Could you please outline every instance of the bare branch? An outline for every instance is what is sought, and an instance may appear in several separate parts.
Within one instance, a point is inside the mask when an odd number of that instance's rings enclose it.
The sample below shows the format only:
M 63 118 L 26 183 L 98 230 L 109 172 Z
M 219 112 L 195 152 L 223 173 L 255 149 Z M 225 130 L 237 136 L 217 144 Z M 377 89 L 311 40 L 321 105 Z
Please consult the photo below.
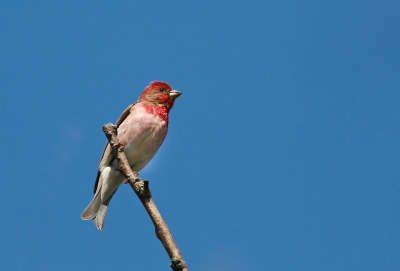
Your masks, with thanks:
M 107 137 L 109 142 L 115 153 L 119 162 L 119 170 L 125 175 L 126 179 L 125 183 L 129 183 L 133 190 L 140 200 L 148 213 L 154 225 L 157 238 L 161 241 L 171 260 L 171 264 L 170 265 L 173 271 L 188 271 L 188 268 L 174 239 L 168 227 L 157 208 L 152 198 L 151 192 L 149 188 L 149 181 L 140 179 L 137 172 L 133 172 L 123 150 L 124 146 L 118 142 L 117 133 L 117 128 L 113 123 L 109 123 L 103 126 L 103 130 Z

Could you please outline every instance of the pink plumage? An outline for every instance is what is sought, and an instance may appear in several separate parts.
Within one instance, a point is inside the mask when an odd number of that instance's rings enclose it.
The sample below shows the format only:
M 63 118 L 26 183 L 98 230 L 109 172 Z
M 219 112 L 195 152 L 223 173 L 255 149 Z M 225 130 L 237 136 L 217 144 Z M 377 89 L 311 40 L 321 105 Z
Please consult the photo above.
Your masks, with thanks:
M 116 124 L 118 128 L 118 139 L 124 146 L 124 152 L 133 171 L 137 172 L 144 168 L 154 156 L 163 142 L 167 134 L 169 121 L 168 114 L 174 103 L 175 99 L 181 95 L 181 92 L 173 89 L 169 84 L 159 81 L 153 81 L 147 86 L 139 97 L 138 101 L 130 105 L 121 115 Z M 96 227 L 100 230 L 103 229 L 106 212 L 110 201 L 112 197 L 118 188 L 124 181 L 124 176 L 118 169 L 118 163 L 114 156 L 110 145 L 107 143 L 100 161 L 94 191 L 94 198 L 83 212 L 81 216 L 83 220 L 94 219 Z

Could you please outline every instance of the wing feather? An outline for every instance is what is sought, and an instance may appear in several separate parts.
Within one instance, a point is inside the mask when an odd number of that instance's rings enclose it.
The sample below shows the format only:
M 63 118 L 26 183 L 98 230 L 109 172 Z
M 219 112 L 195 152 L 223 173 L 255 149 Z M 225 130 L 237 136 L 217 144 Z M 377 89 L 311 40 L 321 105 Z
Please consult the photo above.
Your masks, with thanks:
M 100 174 L 102 169 L 110 164 L 114 158 L 113 152 L 111 147 L 109 143 L 107 142 L 104 148 L 99 164 L 98 168 L 98 172 L 95 183 L 94 188 L 94 193 L 96 193 L 97 189 L 101 187 L 102 183 L 101 182 Z M 119 118 L 116 123 L 117 129 L 129 115 L 133 107 L 138 102 L 134 102 L 125 109 Z

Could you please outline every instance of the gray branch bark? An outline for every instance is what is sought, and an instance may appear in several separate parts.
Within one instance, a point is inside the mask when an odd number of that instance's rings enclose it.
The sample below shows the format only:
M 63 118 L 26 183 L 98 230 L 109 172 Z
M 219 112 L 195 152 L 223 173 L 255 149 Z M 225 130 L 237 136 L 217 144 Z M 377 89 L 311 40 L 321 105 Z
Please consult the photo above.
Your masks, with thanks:
M 129 183 L 135 193 L 136 194 L 148 213 L 154 225 L 157 238 L 161 241 L 171 260 L 171 264 L 170 265 L 173 271 L 187 271 L 189 270 L 185 261 L 166 223 L 162 217 L 152 198 L 151 192 L 149 188 L 149 183 L 147 180 L 143 180 L 137 177 L 137 172 L 133 172 L 123 151 L 124 146 L 118 142 L 116 125 L 109 123 L 103 126 L 103 130 L 107 137 L 109 142 L 117 157 L 119 164 L 119 170 L 125 175 L 126 179 L 125 183 Z

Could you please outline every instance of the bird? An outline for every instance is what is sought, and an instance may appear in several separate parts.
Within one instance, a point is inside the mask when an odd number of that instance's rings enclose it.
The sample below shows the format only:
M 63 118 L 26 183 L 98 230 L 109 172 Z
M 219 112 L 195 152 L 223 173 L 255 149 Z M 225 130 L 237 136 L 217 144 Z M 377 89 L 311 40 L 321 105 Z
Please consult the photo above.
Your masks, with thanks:
M 134 102 L 125 109 L 119 118 L 116 123 L 117 131 L 117 137 L 120 144 L 123 144 L 123 150 L 131 167 L 133 172 L 138 172 L 144 168 L 154 156 L 162 144 L 167 135 L 169 119 L 169 112 L 173 106 L 175 99 L 179 97 L 182 93 L 172 88 L 168 83 L 161 81 L 152 81 L 143 91 L 136 102 Z M 119 187 L 125 180 L 123 173 L 118 170 L 118 162 L 110 145 L 108 142 L 105 147 L 99 163 L 97 176 L 94 187 L 94 196 L 92 200 L 82 213 L 80 217 L 84 220 L 93 219 L 96 226 L 99 230 L 103 229 L 107 210 L 110 202 L 113 196 Z

